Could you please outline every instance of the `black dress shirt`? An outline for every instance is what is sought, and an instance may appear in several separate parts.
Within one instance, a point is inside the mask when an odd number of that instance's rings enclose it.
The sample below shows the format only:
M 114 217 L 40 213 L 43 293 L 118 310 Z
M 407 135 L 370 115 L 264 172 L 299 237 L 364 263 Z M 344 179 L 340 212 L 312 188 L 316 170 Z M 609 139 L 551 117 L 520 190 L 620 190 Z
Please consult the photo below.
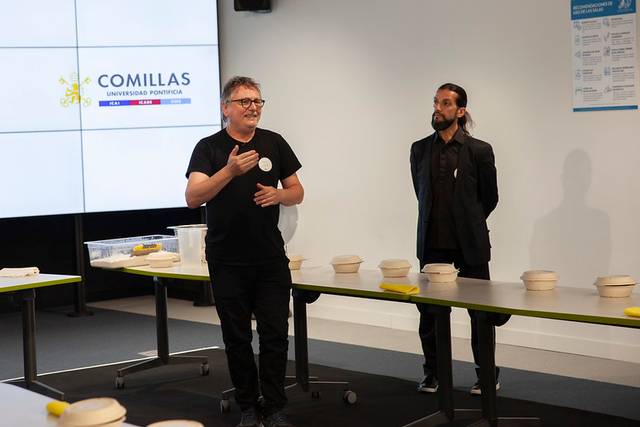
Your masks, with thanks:
M 453 199 L 458 163 L 458 156 L 462 141 L 462 132 L 460 128 L 454 135 L 452 139 L 446 144 L 439 134 L 432 148 L 431 167 L 432 211 L 426 241 L 427 248 L 434 249 L 459 249 L 453 212 Z

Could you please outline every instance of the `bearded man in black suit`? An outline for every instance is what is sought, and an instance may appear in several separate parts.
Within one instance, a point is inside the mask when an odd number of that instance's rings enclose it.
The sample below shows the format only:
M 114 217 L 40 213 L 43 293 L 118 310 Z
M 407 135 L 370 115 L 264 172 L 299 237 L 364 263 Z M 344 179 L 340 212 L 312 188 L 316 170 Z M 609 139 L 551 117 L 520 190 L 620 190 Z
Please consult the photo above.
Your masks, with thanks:
M 497 181 L 494 155 L 491 145 L 470 136 L 468 129 L 471 119 L 467 109 L 467 92 L 461 87 L 449 82 L 439 87 L 434 97 L 432 120 L 431 124 L 436 132 L 412 144 L 410 158 L 412 178 L 419 209 L 417 233 L 417 254 L 421 268 L 430 263 L 452 263 L 459 271 L 459 276 L 489 280 L 490 241 L 487 219 L 498 203 Z M 419 334 L 425 358 L 424 377 L 417 387 L 420 392 L 436 392 L 438 388 L 436 357 L 435 318 L 429 311 L 427 304 L 417 304 L 420 314 Z M 479 366 L 477 311 L 469 310 L 471 321 L 472 348 L 475 364 Z M 491 315 L 492 323 L 499 326 L 509 320 L 507 315 Z M 481 395 L 479 380 L 470 390 L 471 394 Z M 501 386 L 498 380 L 499 368 L 496 368 L 496 390 Z M 495 326 L 492 335 L 495 350 Z M 479 367 L 475 369 L 479 377 Z

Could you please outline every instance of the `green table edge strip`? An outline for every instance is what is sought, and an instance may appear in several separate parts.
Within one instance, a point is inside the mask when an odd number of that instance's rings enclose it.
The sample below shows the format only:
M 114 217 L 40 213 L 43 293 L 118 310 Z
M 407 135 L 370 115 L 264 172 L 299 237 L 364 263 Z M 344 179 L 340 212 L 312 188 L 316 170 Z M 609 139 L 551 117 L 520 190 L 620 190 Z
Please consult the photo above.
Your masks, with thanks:
M 376 292 L 378 291 L 344 289 L 321 285 L 299 284 L 293 283 L 293 288 L 296 289 L 320 292 L 320 293 L 344 296 L 360 297 L 373 299 L 384 300 L 404 301 L 409 302 L 411 296 L 409 295 L 384 291 Z
M 543 318 L 559 320 L 617 326 L 626 326 L 636 328 L 640 328 L 640 318 L 636 319 L 632 318 L 616 318 L 564 313 L 560 313 L 532 310 L 512 309 L 476 304 L 433 298 L 412 296 L 411 301 L 415 303 L 420 303 L 471 309 L 481 311 L 516 315 L 521 316 Z
M 209 276 L 199 275 L 190 275 L 181 273 L 161 272 L 152 272 L 133 269 L 128 268 L 124 268 L 119 271 L 131 274 L 145 276 L 164 278 L 178 279 L 196 281 L 210 281 Z
M 320 292 L 324 294 L 328 294 L 348 296 L 370 298 L 384 300 L 409 301 L 410 295 L 397 294 L 384 292 L 368 291 L 350 290 L 347 292 L 343 292 L 333 287 L 317 285 L 301 284 L 292 283 L 292 288 Z M 200 281 L 210 281 L 209 276 L 194 275 L 190 275 L 182 273 L 160 272 L 154 272 L 146 271 L 130 268 L 124 268 L 119 271 L 127 273 L 144 276 L 176 279 Z
M 64 284 L 81 282 L 82 278 L 79 276 L 75 276 L 62 279 L 57 279 L 40 282 L 37 282 L 29 284 L 17 285 L 0 289 L 0 293 L 5 293 L 18 291 L 38 288 Z

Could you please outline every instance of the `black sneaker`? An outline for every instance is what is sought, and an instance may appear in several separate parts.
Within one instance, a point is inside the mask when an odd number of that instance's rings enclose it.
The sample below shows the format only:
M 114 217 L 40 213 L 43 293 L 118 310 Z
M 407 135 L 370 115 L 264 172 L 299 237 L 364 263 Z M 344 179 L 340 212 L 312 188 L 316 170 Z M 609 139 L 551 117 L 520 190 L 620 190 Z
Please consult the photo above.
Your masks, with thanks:
M 264 418 L 264 427 L 294 427 L 287 419 L 286 414 L 282 411 L 278 411 Z
M 263 425 L 260 421 L 260 419 L 255 410 L 252 408 L 241 412 L 241 418 L 240 422 L 236 427 L 263 427 Z
M 470 390 L 470 394 L 473 395 L 480 395 L 483 393 L 482 392 L 479 380 L 478 382 L 476 382 Z M 500 389 L 500 382 L 498 381 L 496 381 L 496 391 Z
M 422 380 L 418 383 L 417 390 L 422 393 L 433 393 L 437 392 L 439 385 L 438 380 L 433 375 L 429 374 L 424 376 Z

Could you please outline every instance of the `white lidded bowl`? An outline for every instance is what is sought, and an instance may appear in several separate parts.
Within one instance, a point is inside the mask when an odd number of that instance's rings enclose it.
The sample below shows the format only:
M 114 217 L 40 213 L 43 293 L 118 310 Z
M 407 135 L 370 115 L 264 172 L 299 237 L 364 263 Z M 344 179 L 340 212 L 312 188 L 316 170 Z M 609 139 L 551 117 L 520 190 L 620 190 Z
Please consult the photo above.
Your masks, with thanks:
M 438 263 L 433 263 L 431 264 L 427 264 L 423 267 L 422 272 L 426 274 L 429 282 L 438 283 L 450 283 L 456 281 L 459 270 L 455 268 L 454 264 Z
M 380 262 L 379 267 L 384 277 L 394 278 L 395 277 L 406 277 L 411 269 L 411 264 L 408 260 L 404 259 L 385 259 Z
M 177 254 L 169 252 L 164 251 L 155 252 L 147 255 L 146 259 L 150 266 L 154 268 L 166 268 L 172 266 Z
M 360 256 L 354 255 L 341 255 L 333 257 L 331 263 L 336 273 L 353 273 L 357 272 L 361 264 L 364 260 Z
M 546 270 L 528 270 L 521 275 L 521 279 L 524 283 L 527 290 L 534 291 L 550 290 L 554 289 L 558 279 L 557 275 L 554 271 Z
M 204 425 L 198 421 L 181 419 L 177 419 L 173 420 L 168 420 L 156 422 L 151 424 L 147 425 L 147 427 L 204 427 Z
M 87 426 L 88 427 L 121 427 L 124 423 L 127 417 L 123 417 L 119 419 L 108 423 L 95 425 Z
M 91 398 L 72 403 L 62 414 L 59 419 L 58 427 L 76 427 L 103 426 L 116 427 L 122 425 L 126 413 L 126 409 L 118 403 L 117 399 L 109 398 Z
M 634 285 L 636 282 L 631 276 L 627 275 L 614 275 L 610 276 L 606 276 L 598 277 L 595 283 L 596 286 L 615 286 Z
M 603 285 L 597 285 L 598 292 L 600 297 L 619 298 L 625 298 L 630 296 L 634 288 L 635 284 L 629 284 L 625 285 L 617 285 L 613 286 Z
M 303 256 L 299 255 L 287 255 L 287 256 L 289 260 L 289 269 L 292 270 L 299 270 L 301 267 L 302 263 L 305 259 Z

